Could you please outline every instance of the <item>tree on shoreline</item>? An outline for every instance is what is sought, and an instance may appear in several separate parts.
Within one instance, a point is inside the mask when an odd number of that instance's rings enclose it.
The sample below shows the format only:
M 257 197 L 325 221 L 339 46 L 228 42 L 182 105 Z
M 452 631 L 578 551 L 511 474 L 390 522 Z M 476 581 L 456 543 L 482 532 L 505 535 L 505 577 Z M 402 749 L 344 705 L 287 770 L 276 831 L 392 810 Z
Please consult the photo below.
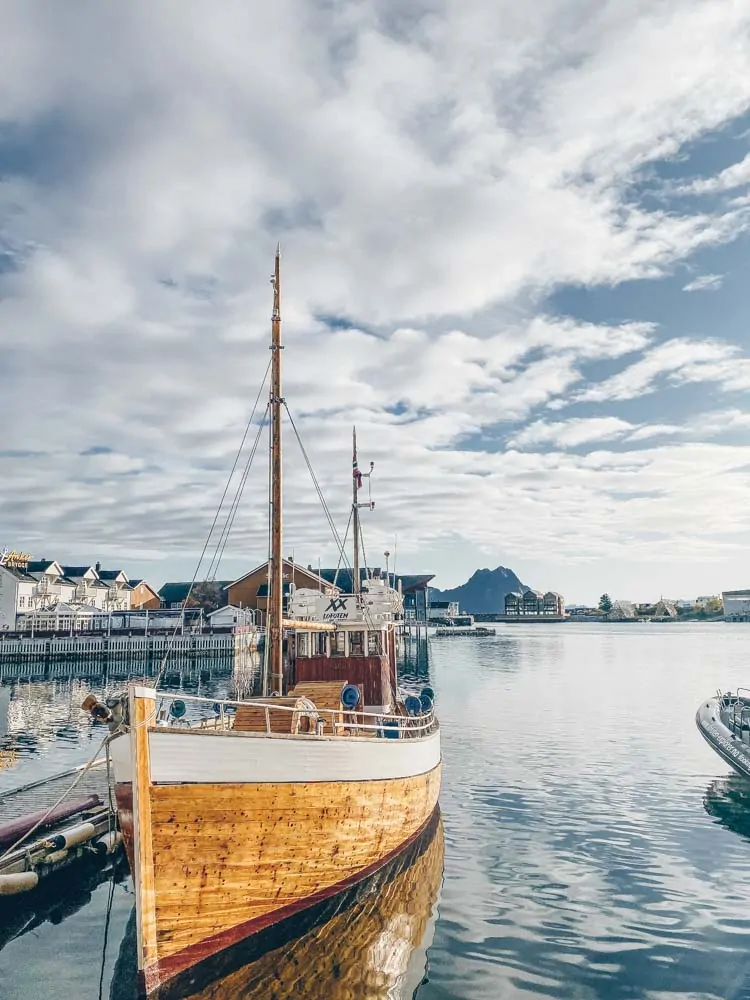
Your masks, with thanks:
M 598 606 L 599 610 L 605 613 L 609 613 L 612 609 L 612 603 L 611 599 L 607 593 L 604 593 L 600 598 Z

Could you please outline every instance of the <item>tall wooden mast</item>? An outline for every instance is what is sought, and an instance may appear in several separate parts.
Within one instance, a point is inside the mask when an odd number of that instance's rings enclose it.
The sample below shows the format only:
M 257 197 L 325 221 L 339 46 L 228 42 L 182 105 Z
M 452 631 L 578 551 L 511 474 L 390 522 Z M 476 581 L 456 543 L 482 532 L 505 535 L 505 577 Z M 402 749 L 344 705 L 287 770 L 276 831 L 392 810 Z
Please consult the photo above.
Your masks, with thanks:
M 270 517 L 271 551 L 270 556 L 267 634 L 269 661 L 270 690 L 283 694 L 283 562 L 282 539 L 282 444 L 281 421 L 282 392 L 281 379 L 281 301 L 280 268 L 280 246 L 277 246 L 274 274 L 272 280 L 273 289 L 272 338 L 271 349 L 272 357 L 270 397 L 270 437 L 271 441 L 270 472 Z
M 353 427 L 353 452 L 352 501 L 353 535 L 353 591 L 355 595 L 360 593 L 360 577 L 359 554 L 360 531 L 359 516 L 358 490 L 361 484 L 361 480 L 358 466 L 356 432 L 356 427 Z

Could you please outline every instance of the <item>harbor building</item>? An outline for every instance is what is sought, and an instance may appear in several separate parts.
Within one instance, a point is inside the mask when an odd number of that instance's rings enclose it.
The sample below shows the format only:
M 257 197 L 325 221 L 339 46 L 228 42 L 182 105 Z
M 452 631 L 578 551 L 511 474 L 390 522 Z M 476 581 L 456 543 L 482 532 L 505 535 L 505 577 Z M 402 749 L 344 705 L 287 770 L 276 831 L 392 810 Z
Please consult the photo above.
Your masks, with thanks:
M 459 603 L 456 601 L 446 601 L 439 600 L 435 601 L 431 601 L 427 610 L 428 620 L 447 620 L 455 618 L 459 615 Z
M 163 585 L 158 592 L 161 608 L 165 610 L 179 610 L 183 608 L 191 590 L 195 591 L 200 586 L 205 586 L 206 581 L 184 582 L 168 582 Z M 210 581 L 211 586 L 215 588 L 219 595 L 219 604 L 223 600 L 222 593 L 232 581 Z
M 221 628 L 237 626 L 252 626 L 256 624 L 256 613 L 254 609 L 236 607 L 232 605 L 226 605 L 207 615 L 207 619 L 211 628 Z
M 722 597 L 725 619 L 731 621 L 746 621 L 750 620 L 750 589 L 744 589 L 746 590 L 722 591 Z
M 99 610 L 104 610 L 109 590 L 107 584 L 100 580 L 99 575 L 95 567 L 91 566 L 62 566 L 63 574 L 60 580 L 55 582 L 61 585 L 71 583 L 75 584 L 73 594 L 62 599 L 71 602 L 87 605 Z
M 556 592 L 551 592 L 544 593 L 530 589 L 520 592 L 511 592 L 506 595 L 504 605 L 504 615 L 509 618 L 565 618 L 565 604 L 563 596 Z
M 159 609 L 161 605 L 159 594 L 144 579 L 131 579 L 130 584 L 132 588 L 131 605 L 131 609 L 136 610 L 152 610 Z
M 134 588 L 124 571 L 119 569 L 103 570 L 101 564 L 73 566 L 46 559 L 32 560 L 29 554 L 5 550 L 0 554 L 0 630 L 12 632 L 21 616 L 41 615 L 50 621 L 62 618 L 78 621 L 88 620 L 95 612 L 106 614 L 131 611 Z M 144 587 L 144 592 L 154 592 L 144 581 L 139 581 Z
M 246 574 L 224 586 L 226 602 L 231 605 L 266 612 L 268 603 L 268 582 L 269 568 L 267 560 Z M 284 610 L 286 610 L 292 589 L 313 589 L 332 594 L 340 592 L 341 587 L 333 588 L 323 576 L 296 563 L 291 558 L 283 560 L 282 574 Z

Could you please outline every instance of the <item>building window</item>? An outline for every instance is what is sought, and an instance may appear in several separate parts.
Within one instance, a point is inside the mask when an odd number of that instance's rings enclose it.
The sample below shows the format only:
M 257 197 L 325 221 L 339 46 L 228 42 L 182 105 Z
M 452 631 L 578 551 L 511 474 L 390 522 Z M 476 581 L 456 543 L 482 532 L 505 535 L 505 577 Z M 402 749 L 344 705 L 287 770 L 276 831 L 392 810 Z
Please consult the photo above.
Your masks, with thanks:
M 327 637 L 325 632 L 318 632 L 317 635 L 317 654 L 320 656 L 327 656 Z
M 303 632 L 298 635 L 298 646 L 297 651 L 299 656 L 306 657 L 309 655 L 309 634 Z
M 368 655 L 379 655 L 381 651 L 380 632 L 376 631 L 370 631 L 368 634 Z
M 25 605 L 25 596 L 20 596 L 19 599 L 19 608 L 23 608 Z
M 345 631 L 337 631 L 333 633 L 332 640 L 332 655 L 337 656 L 341 656 L 345 655 Z
M 350 655 L 360 656 L 364 655 L 364 633 L 359 631 L 353 631 L 349 633 L 349 649 Z

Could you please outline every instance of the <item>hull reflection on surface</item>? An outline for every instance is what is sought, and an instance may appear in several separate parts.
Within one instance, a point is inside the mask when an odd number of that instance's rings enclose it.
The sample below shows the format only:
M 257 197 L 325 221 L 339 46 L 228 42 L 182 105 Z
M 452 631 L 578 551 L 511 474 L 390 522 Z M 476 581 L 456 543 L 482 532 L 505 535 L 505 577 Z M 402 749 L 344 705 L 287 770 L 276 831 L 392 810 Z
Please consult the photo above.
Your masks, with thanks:
M 438 809 L 422 836 L 403 853 L 369 879 L 331 899 L 261 933 L 182 974 L 158 992 L 159 1000 L 236 1000 L 239 996 L 246 1000 L 349 1000 L 411 1000 L 424 978 L 442 880 L 444 844 L 441 818 Z M 111 1000 L 129 1000 L 134 996 L 135 964 L 134 921 L 132 917 L 121 947 L 111 988 Z
M 704 807 L 707 813 L 721 825 L 750 840 L 750 780 L 739 775 L 734 774 L 726 777 L 714 779 L 708 786 L 704 795 Z

